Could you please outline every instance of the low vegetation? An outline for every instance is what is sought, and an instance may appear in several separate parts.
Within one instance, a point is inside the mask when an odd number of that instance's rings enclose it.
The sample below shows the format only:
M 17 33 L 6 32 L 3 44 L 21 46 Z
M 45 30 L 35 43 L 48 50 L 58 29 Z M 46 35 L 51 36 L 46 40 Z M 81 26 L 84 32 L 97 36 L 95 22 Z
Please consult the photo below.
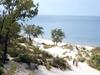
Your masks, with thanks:
M 53 57 L 53 55 L 49 54 L 49 53 L 42 50 L 41 51 L 39 47 L 35 47 L 35 46 L 31 44 L 35 44 L 31 41 L 33 40 L 39 36 L 43 36 L 41 35 L 45 32 L 43 32 L 43 27 L 38 26 L 33 24 L 31 25 L 24 25 L 18 22 L 20 21 L 26 23 L 25 21 L 30 19 L 34 17 L 38 14 L 38 4 L 34 4 L 34 0 L 1 0 L 0 2 L 0 6 L 1 6 L 5 9 L 0 10 L 0 75 L 2 75 L 4 71 L 4 67 L 6 63 L 10 57 L 14 59 L 8 61 L 10 61 L 18 62 L 19 63 L 23 63 L 27 64 L 30 68 L 33 67 L 35 68 L 33 69 L 38 69 L 38 66 L 41 65 L 45 66 L 49 71 L 52 67 L 54 67 L 63 70 L 67 70 L 65 69 L 71 70 L 71 67 L 67 61 L 63 58 L 57 57 Z M 46 49 L 51 48 L 55 46 L 65 38 L 65 35 L 62 29 L 56 29 L 58 28 L 51 30 L 51 35 L 52 41 L 56 44 L 54 45 L 46 45 L 45 43 L 44 48 Z M 89 65 L 99 70 L 100 70 L 100 48 L 95 48 L 97 49 L 92 50 L 92 54 L 90 59 L 89 61 Z M 13 65 L 10 69 L 5 72 L 5 75 L 14 75 L 17 66 L 15 64 L 15 66 Z M 79 61 L 84 62 L 85 60 L 84 56 L 80 53 L 78 59 Z M 73 46 L 71 45 L 67 45 L 67 44 L 63 46 L 64 49 L 68 49 L 73 50 Z M 21 34 L 21 28 L 23 28 L 23 32 L 24 32 L 26 36 L 27 34 L 27 38 L 19 35 L 20 32 Z M 69 57 L 65 59 L 67 59 L 71 60 L 73 58 Z M 8 59 L 8 55 L 10 56 Z M 86 49 L 84 48 L 83 48 L 84 50 Z M 85 52 L 84 54 L 86 54 Z M 35 66 L 32 66 L 33 65 Z
M 44 50 L 45 49 L 51 48 L 56 46 L 54 45 L 49 45 L 45 44 L 44 46 Z
M 79 62 L 85 62 L 86 59 L 85 58 L 80 56 L 78 59 Z
M 26 49 L 25 47 L 17 44 L 18 45 L 11 45 L 13 46 L 8 48 L 8 52 L 11 57 L 17 57 L 19 55 L 24 53 Z
M 64 49 L 68 49 L 73 50 L 73 46 L 69 44 L 67 44 L 63 46 Z
M 13 64 L 6 70 L 5 71 L 3 74 L 4 75 L 15 75 L 16 74 L 17 66 L 15 63 Z
M 2 58 L 2 49 L 1 48 L 2 48 L 0 44 L 0 74 L 1 75 L 2 75 L 3 71 L 3 67 Z
M 3 69 L 4 68 L 0 67 L 0 75 L 4 74 L 3 73 Z
M 94 68 L 100 70 L 100 47 L 98 47 L 92 50 L 92 54 L 90 60 L 88 62 L 89 65 Z
M 51 65 L 54 67 L 58 68 L 62 70 L 67 70 L 65 69 L 71 70 L 71 66 L 66 62 L 67 61 L 62 58 L 57 57 L 53 59 L 53 63 Z
M 45 66 L 48 70 L 52 68 L 53 67 L 58 68 L 62 70 L 69 69 L 70 71 L 70 67 L 69 64 L 65 64 L 68 62 L 66 61 L 62 58 L 57 57 L 57 58 L 54 57 L 50 54 L 46 52 L 41 50 L 37 47 L 34 46 L 33 52 L 26 52 L 22 54 L 19 54 L 18 57 L 17 56 L 15 60 L 14 58 L 15 61 L 25 63 L 30 66 L 32 65 L 30 64 L 34 64 L 37 65 L 36 70 L 40 64 L 41 65 Z

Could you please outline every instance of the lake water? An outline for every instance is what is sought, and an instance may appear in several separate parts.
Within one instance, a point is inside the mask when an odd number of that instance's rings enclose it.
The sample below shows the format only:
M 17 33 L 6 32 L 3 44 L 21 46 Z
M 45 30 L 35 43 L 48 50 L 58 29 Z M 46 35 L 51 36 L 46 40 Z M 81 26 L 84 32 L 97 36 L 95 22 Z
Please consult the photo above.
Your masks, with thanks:
M 100 17 L 94 16 L 86 17 L 88 16 L 57 16 L 51 15 L 53 16 L 48 15 L 50 16 L 44 15 L 46 16 L 41 15 L 43 16 L 37 16 L 30 21 L 29 22 L 30 24 L 34 24 L 39 25 L 43 27 L 44 27 L 44 33 L 45 31 L 44 38 L 50 38 L 51 36 L 50 34 L 52 29 L 56 28 L 60 28 L 64 31 L 66 36 L 64 40 L 67 42 L 71 42 L 81 44 L 85 44 L 97 46 L 100 46 Z

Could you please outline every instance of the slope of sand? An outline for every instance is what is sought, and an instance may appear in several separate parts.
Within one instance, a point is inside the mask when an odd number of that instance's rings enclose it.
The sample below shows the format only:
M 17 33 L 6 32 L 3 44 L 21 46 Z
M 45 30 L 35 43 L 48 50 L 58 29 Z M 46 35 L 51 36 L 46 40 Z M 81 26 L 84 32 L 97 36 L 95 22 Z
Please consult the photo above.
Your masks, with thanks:
M 78 65 L 78 67 L 74 66 L 73 65 L 72 61 L 69 61 L 69 63 L 72 67 L 72 71 L 66 70 L 67 71 L 62 71 L 59 69 L 53 68 L 49 71 L 43 66 L 39 66 L 39 69 L 37 70 L 35 70 L 35 72 L 32 70 L 27 70 L 24 64 L 23 66 L 22 63 L 19 68 L 21 68 L 17 70 L 20 70 L 14 75 L 29 75 L 29 72 L 33 73 L 30 75 L 100 75 L 100 71 L 97 70 L 92 68 L 89 66 L 88 65 L 86 62 L 82 63 L 79 62 Z M 76 46 L 79 47 L 84 47 L 80 45 L 73 45 L 74 49 L 73 50 L 67 49 L 62 49 L 64 48 L 60 47 L 66 43 L 62 43 L 58 45 L 60 46 L 50 48 L 48 49 L 44 49 L 42 44 L 40 43 L 45 43 L 51 45 L 49 44 L 53 44 L 54 43 L 50 40 L 40 39 L 35 39 L 36 45 L 39 45 L 42 49 L 51 54 L 54 56 L 64 57 L 67 56 L 72 56 L 72 58 L 75 58 L 75 55 L 78 54 L 78 49 L 77 51 Z M 83 46 L 87 49 L 86 50 L 90 51 L 90 50 L 94 48 L 89 46 Z M 64 53 L 67 51 L 67 52 L 65 55 Z
M 72 67 L 73 71 L 62 71 L 58 69 L 52 68 L 50 71 L 46 70 L 46 68 L 42 66 L 39 66 L 39 70 L 37 72 L 38 75 L 100 75 L 100 71 L 97 70 L 92 68 L 89 66 L 88 65 L 86 62 L 82 63 L 79 62 L 78 65 L 78 67 L 72 65 L 72 61 L 70 62 L 69 62 Z M 73 45 L 74 49 L 72 51 L 69 49 L 64 49 L 58 46 L 59 47 L 48 48 L 50 49 L 44 49 L 45 51 L 53 55 L 54 56 L 64 57 L 67 56 L 72 56 L 72 58 L 75 58 L 75 55 L 79 53 L 78 52 L 76 48 L 75 49 L 76 46 L 80 48 L 81 47 L 83 47 L 83 46 L 79 45 Z M 49 40 L 46 40 L 40 39 L 35 41 L 40 42 L 41 41 L 43 43 L 49 44 L 53 44 L 53 42 Z M 89 46 L 84 46 L 84 49 L 85 47 L 86 49 L 86 50 L 90 51 L 94 48 Z M 61 46 L 65 44 L 66 43 L 61 43 L 63 44 L 58 44 Z M 62 53 L 66 52 L 67 50 L 67 52 L 65 55 Z
M 38 72 L 37 70 L 37 75 L 100 75 L 100 71 L 97 70 L 90 67 L 85 63 L 79 63 L 79 66 L 78 67 L 74 66 L 73 67 L 73 71 L 62 71 L 58 69 L 52 68 L 54 69 L 49 70 L 51 71 L 46 70 L 46 68 L 42 66 L 40 66 Z

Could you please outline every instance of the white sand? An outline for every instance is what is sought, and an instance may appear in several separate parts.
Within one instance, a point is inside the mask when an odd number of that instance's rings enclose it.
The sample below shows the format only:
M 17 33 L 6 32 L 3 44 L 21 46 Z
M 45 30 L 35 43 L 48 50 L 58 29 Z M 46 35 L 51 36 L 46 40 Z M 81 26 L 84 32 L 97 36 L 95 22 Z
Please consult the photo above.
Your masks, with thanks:
M 43 66 L 39 66 L 39 70 L 36 70 L 35 72 L 36 74 L 34 75 L 100 75 L 100 71 L 97 70 L 92 68 L 91 67 L 86 64 L 88 63 L 78 63 L 78 67 L 72 65 L 72 62 L 70 62 L 70 66 L 71 64 L 72 66 L 73 71 L 65 70 L 67 71 L 62 71 L 58 69 L 53 68 L 49 71 Z M 75 47 L 77 46 L 80 47 L 84 47 L 80 45 L 74 45 L 73 44 L 74 48 L 73 50 L 68 49 L 64 49 L 60 47 L 55 47 L 47 49 L 44 49 L 46 51 L 54 56 L 64 57 L 67 56 L 72 56 L 74 59 L 75 56 L 78 52 Z M 35 39 L 35 42 L 41 46 L 43 50 L 43 48 L 44 47 L 40 44 L 43 43 L 51 45 L 54 44 L 51 40 L 37 39 Z M 24 69 L 26 68 L 21 68 L 21 71 L 16 74 L 17 75 L 28 75 L 29 74 L 29 70 Z M 93 47 L 85 46 L 84 46 L 86 49 L 90 51 L 92 48 L 93 50 Z M 61 43 L 63 44 L 58 44 L 61 46 L 65 44 L 66 43 Z M 67 52 L 65 55 L 64 52 Z M 26 66 L 20 65 L 24 67 Z
M 50 71 L 46 70 L 46 68 L 42 66 L 40 66 L 38 71 L 37 72 L 38 75 L 100 75 L 100 71 L 97 71 L 97 70 L 90 67 L 85 63 L 79 63 L 79 66 L 77 67 L 73 67 L 73 71 L 62 71 L 58 69 L 52 68 Z
M 100 75 L 100 71 L 97 70 L 90 67 L 90 65 L 89 67 L 87 63 L 78 63 L 78 67 L 74 66 L 73 67 L 72 62 L 70 62 L 70 66 L 71 64 L 73 69 L 73 71 L 62 71 L 58 69 L 52 68 L 49 72 L 44 66 L 40 66 L 38 71 L 37 72 L 38 75 Z M 67 56 L 72 56 L 74 58 L 77 53 L 78 55 L 78 52 L 75 47 L 78 46 L 76 47 L 83 48 L 81 47 L 87 48 L 85 49 L 89 51 L 93 49 L 93 47 L 88 46 L 74 45 L 73 44 L 74 50 L 71 51 L 70 49 L 64 49 L 60 47 L 55 47 L 47 49 L 43 49 L 54 56 L 58 56 L 62 57 Z M 48 40 L 43 40 L 41 41 L 47 44 L 53 44 L 52 41 Z M 65 44 L 66 43 L 61 43 L 63 44 L 58 44 L 61 46 Z M 67 50 L 67 52 L 64 56 L 64 51 L 65 53 Z M 39 41 L 37 40 L 39 42 L 40 42 L 41 38 Z

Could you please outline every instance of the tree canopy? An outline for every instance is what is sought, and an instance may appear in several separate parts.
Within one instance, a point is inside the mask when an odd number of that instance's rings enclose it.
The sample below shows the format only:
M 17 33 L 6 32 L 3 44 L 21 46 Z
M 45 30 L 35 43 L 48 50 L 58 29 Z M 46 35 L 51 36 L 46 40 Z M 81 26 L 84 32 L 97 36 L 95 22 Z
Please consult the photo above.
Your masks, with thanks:
M 43 34 L 44 32 L 43 31 L 43 27 L 42 27 L 35 25 L 27 25 L 22 28 L 24 28 L 24 32 L 28 35 L 29 41 L 31 38 L 32 35 L 34 37 L 32 38 L 38 37 L 38 36 Z
M 21 26 L 18 21 L 22 20 L 23 22 L 25 19 L 29 19 L 32 18 L 38 14 L 38 4 L 34 4 L 33 0 L 0 0 L 0 6 L 1 6 L 5 9 L 0 10 L 1 12 L 0 11 L 0 16 L 1 20 L 0 21 L 0 41 L 2 41 L 2 43 L 0 43 L 3 47 L 4 48 L 3 51 L 4 51 L 3 54 L 3 62 L 4 64 L 7 57 L 7 53 L 8 49 L 7 51 L 8 43 L 14 36 L 14 39 L 16 35 L 17 37 L 19 30 L 20 32 L 20 26 Z
M 51 34 L 52 40 L 55 44 L 56 42 L 56 46 L 58 42 L 62 42 L 62 41 L 65 36 L 64 32 L 60 29 L 56 29 L 58 28 L 54 29 L 51 31 Z

